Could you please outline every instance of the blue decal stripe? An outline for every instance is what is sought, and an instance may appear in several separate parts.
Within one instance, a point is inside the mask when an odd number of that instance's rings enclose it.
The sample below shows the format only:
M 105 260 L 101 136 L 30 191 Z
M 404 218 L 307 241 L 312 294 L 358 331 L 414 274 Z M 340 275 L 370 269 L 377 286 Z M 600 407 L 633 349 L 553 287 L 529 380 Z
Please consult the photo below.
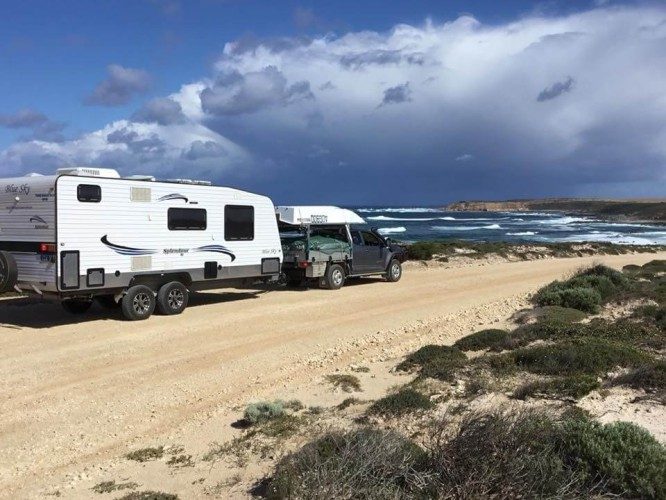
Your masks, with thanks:
M 148 255 L 157 253 L 156 250 L 145 249 L 141 249 L 123 246 L 115 244 L 109 242 L 106 234 L 101 239 L 102 243 L 116 252 L 123 255 L 131 255 L 135 256 L 144 255 Z

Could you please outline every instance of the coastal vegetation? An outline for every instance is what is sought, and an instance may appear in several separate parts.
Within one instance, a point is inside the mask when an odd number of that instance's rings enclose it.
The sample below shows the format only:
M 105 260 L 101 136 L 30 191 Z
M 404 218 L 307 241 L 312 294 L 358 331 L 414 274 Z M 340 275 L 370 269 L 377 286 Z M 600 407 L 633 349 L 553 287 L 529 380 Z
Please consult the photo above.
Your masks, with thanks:
M 647 399 L 666 405 L 666 332 L 663 321 L 666 261 L 653 261 L 643 266 L 634 266 L 621 272 L 599 265 L 583 269 L 566 280 L 551 283 L 533 295 L 533 308 L 517 315 L 514 330 L 484 329 L 458 340 L 453 346 L 427 345 L 406 356 L 394 369 L 415 375 L 410 382 L 370 404 L 351 426 L 321 432 L 315 439 L 279 459 L 262 492 L 268 498 L 478 498 L 533 498 L 611 496 L 662 498 L 666 495 L 666 449 L 648 431 L 633 423 L 621 421 L 602 424 L 577 404 L 591 392 L 623 387 L 636 391 L 636 401 Z M 474 403 L 490 393 L 508 395 L 507 406 L 488 408 Z M 626 307 L 622 317 L 603 315 L 611 307 Z M 364 401 L 348 400 L 345 409 L 364 405 Z M 592 300 L 572 300 L 570 290 Z

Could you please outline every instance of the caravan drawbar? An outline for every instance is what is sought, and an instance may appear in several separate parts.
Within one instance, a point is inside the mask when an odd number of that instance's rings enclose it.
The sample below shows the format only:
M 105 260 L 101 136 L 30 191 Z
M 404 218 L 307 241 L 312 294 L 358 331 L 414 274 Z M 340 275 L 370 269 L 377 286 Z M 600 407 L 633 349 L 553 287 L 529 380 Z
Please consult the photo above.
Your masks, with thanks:
M 95 300 L 108 307 L 120 307 L 126 319 L 137 320 L 148 318 L 156 308 L 163 314 L 178 314 L 187 307 L 189 291 L 277 281 L 281 271 L 282 251 L 273 202 L 267 197 L 227 187 L 213 186 L 206 182 L 185 180 L 159 181 L 147 176 L 121 177 L 115 170 L 98 168 L 69 168 L 48 176 L 34 175 L 0 180 L 0 293 L 12 290 L 61 300 L 64 308 L 73 313 L 85 312 Z

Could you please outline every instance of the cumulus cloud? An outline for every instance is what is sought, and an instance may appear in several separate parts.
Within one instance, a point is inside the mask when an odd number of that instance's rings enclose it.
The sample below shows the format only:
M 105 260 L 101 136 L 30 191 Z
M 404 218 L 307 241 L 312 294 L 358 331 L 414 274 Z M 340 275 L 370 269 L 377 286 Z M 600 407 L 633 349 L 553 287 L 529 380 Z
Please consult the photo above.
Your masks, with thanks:
M 128 103 L 135 95 L 147 91 L 150 86 L 151 78 L 149 74 L 145 71 L 140 69 L 126 68 L 117 64 L 112 64 L 107 67 L 107 78 L 97 85 L 90 95 L 85 98 L 84 103 L 89 105 L 118 106 Z
M 308 81 L 298 81 L 289 85 L 285 75 L 273 65 L 269 65 L 259 70 L 247 72 L 243 74 L 236 70 L 224 73 L 219 76 L 214 84 L 201 92 L 201 101 L 204 111 L 216 115 L 233 115 L 256 112 L 262 109 L 278 105 L 286 105 L 297 100 L 314 98 Z
M 537 102 L 542 102 L 554 99 L 565 93 L 570 92 L 573 87 L 574 83 L 573 78 L 569 77 L 567 79 L 561 82 L 556 82 L 551 86 L 541 91 L 537 97 Z
M 384 96 L 381 105 L 393 104 L 397 104 L 406 102 L 411 101 L 411 91 L 409 86 L 409 82 L 389 88 L 384 91 Z
M 47 116 L 42 113 L 32 109 L 24 109 L 12 114 L 0 114 L 0 126 L 12 129 L 29 129 L 32 133 L 31 137 L 23 138 L 23 140 L 36 140 L 56 142 L 60 142 L 64 140 L 62 132 L 67 125 L 64 123 L 50 120 Z
M 455 158 L 455 161 L 461 162 L 465 162 L 470 161 L 474 158 L 473 155 L 469 154 L 470 153 L 465 153 Z
M 132 116 L 132 120 L 137 122 L 156 123 L 163 125 L 168 125 L 182 123 L 186 120 L 185 116 L 179 103 L 169 98 L 157 98 L 148 102 L 136 112 Z
M 598 195 L 625 190 L 625 196 L 662 195 L 666 172 L 666 67 L 663 63 L 666 35 L 666 7 L 644 5 L 593 9 L 565 16 L 528 16 L 503 24 L 485 25 L 468 15 L 440 24 L 427 21 L 419 26 L 397 25 L 388 32 L 359 31 L 346 34 L 261 40 L 248 38 L 228 43 L 214 65 L 212 74 L 186 85 L 167 98 L 178 104 L 185 119 L 173 121 L 149 103 L 134 115 L 134 121 L 121 121 L 62 144 L 34 141 L 17 144 L 0 153 L 0 162 L 17 171 L 30 171 L 57 163 L 108 164 L 129 173 L 156 172 L 161 176 L 201 176 L 267 193 L 280 202 L 355 203 L 440 203 L 449 199 L 579 194 Z

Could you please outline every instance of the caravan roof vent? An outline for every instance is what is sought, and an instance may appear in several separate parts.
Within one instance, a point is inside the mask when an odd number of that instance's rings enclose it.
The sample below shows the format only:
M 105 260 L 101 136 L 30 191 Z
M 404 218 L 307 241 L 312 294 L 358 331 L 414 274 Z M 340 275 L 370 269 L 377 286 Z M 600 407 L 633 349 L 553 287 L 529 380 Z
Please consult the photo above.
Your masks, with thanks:
M 198 180 L 186 179 L 167 179 L 166 182 L 184 184 L 198 185 L 205 186 L 210 186 L 213 184 L 209 181 Z
M 153 182 L 157 179 L 153 176 L 147 175 L 133 175 L 125 177 L 125 179 L 129 180 L 148 181 Z
M 82 176 L 93 177 L 116 178 L 120 178 L 119 173 L 114 169 L 90 167 L 70 167 L 66 168 L 62 168 L 57 170 L 57 175 L 63 175 Z

